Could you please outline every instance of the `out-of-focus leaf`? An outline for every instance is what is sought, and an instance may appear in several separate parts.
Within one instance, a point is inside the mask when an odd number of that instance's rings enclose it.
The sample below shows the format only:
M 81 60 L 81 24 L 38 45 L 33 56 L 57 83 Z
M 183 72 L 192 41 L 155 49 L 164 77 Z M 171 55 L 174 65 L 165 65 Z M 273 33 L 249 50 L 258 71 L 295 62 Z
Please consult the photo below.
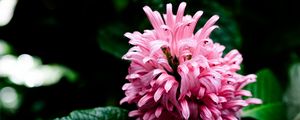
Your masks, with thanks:
M 118 58 L 120 58 L 126 53 L 129 48 L 128 39 L 127 41 L 121 38 L 126 38 L 122 35 L 126 32 L 124 26 L 120 24 L 115 24 L 113 25 L 108 25 L 107 27 L 100 30 L 99 31 L 98 36 L 98 40 L 100 47 L 102 50 L 111 54 Z
M 249 117 L 254 118 L 258 120 L 284 120 L 286 119 L 285 112 L 284 108 L 285 108 L 284 104 L 279 102 L 275 103 L 265 104 L 243 112 L 242 115 L 242 117 Z
M 7 54 L 11 52 L 11 48 L 9 44 L 6 42 L 0 39 L 0 55 L 2 55 Z
M 287 106 L 287 115 L 289 119 L 292 119 L 299 114 L 300 108 L 300 86 L 299 88 L 300 82 L 300 63 L 294 63 L 296 64 L 292 64 L 292 65 L 289 69 L 289 75 L 290 79 L 288 87 L 286 92 L 284 96 L 284 101 L 286 102 Z M 300 119 L 296 119 L 294 120 L 298 120 Z M 297 118 L 300 118 L 300 114 L 299 117 Z
M 100 107 L 92 109 L 82 110 L 77 110 L 72 112 L 67 116 L 61 118 L 57 118 L 54 120 L 127 120 L 128 118 L 127 111 L 121 108 L 109 106 L 110 107 Z
M 117 11 L 121 11 L 125 9 L 128 5 L 128 0 L 113 0 L 115 8 Z
M 251 105 L 243 109 L 244 112 L 243 112 L 242 116 L 247 117 L 253 117 L 259 120 L 268 120 L 270 119 L 265 119 L 268 115 L 271 118 L 279 112 L 281 112 L 282 113 L 276 117 L 281 118 L 286 116 L 286 115 L 284 111 L 284 106 L 280 104 L 279 106 L 278 103 L 282 103 L 282 95 L 283 95 L 281 86 L 280 86 L 279 82 L 274 75 L 271 70 L 267 69 L 262 69 L 256 74 L 257 76 L 257 80 L 256 82 L 249 85 L 244 88 L 251 91 L 253 95 L 253 97 L 261 99 L 264 103 L 261 105 Z M 277 110 L 273 110 L 271 109 L 276 109 Z
M 296 116 L 296 118 L 295 116 L 293 120 L 300 120 L 300 111 Z
M 263 69 L 256 73 L 257 77 L 257 81 L 254 83 L 248 85 L 245 89 L 249 90 L 252 92 L 253 96 L 254 97 L 262 99 L 264 104 L 272 103 L 277 102 L 281 102 L 282 100 L 282 94 L 283 96 L 282 88 L 280 85 L 278 80 L 270 69 Z

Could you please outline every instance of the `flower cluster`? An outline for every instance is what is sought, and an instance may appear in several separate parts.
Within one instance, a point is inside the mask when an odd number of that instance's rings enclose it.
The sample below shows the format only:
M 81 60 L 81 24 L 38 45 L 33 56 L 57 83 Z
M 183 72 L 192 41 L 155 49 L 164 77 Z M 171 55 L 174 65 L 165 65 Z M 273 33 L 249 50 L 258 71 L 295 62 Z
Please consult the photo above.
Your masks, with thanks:
M 159 12 L 153 11 L 147 6 L 143 8 L 154 29 L 152 30 L 145 30 L 144 33 L 136 32 L 124 34 L 130 39 L 129 43 L 134 46 L 123 56 L 123 59 L 132 61 L 131 62 L 126 79 L 130 82 L 125 84 L 122 88 L 125 92 L 126 97 L 120 101 L 121 104 L 125 102 L 137 104 L 138 109 L 130 112 L 129 116 L 144 120 L 159 119 L 164 120 L 173 119 L 177 120 L 186 119 L 197 120 L 201 119 L 206 120 L 232 120 L 239 119 L 242 108 L 251 104 L 259 104 L 263 101 L 255 98 L 242 99 L 242 96 L 251 96 L 251 91 L 241 89 L 246 85 L 255 81 L 257 76 L 252 74 L 244 76 L 235 72 L 240 69 L 240 64 L 242 61 L 242 55 L 236 50 L 231 51 L 223 57 L 223 51 L 225 47 L 212 41 L 209 37 L 210 33 L 219 26 L 214 25 L 219 18 L 217 15 L 212 16 L 201 29 L 194 34 L 194 30 L 197 22 L 204 12 L 199 11 L 193 16 L 183 14 L 187 3 L 180 3 L 176 16 L 172 13 L 172 4 L 167 4 L 167 8 L 166 13 L 161 16 Z

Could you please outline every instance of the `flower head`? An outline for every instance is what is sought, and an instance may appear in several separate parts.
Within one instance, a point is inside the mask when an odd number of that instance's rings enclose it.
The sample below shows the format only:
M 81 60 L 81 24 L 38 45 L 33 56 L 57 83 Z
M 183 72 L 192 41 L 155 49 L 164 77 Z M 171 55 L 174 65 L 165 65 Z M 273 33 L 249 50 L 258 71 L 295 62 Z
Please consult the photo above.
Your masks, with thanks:
M 242 96 L 251 96 L 251 91 L 241 89 L 249 83 L 255 82 L 256 76 L 252 74 L 244 76 L 235 72 L 240 69 L 240 64 L 242 61 L 242 55 L 236 50 L 231 51 L 223 57 L 222 55 L 225 47 L 212 41 L 209 37 L 210 33 L 219 26 L 214 25 L 219 18 L 217 15 L 212 16 L 201 29 L 194 34 L 194 30 L 197 22 L 204 12 L 198 11 L 194 16 L 184 15 L 184 10 L 187 4 L 183 2 L 180 4 L 176 15 L 173 14 L 171 4 L 167 4 L 167 12 L 162 17 L 158 11 L 152 11 L 147 5 L 143 8 L 154 29 L 152 30 L 145 30 L 144 33 L 136 32 L 124 34 L 130 39 L 129 43 L 134 46 L 123 56 L 123 59 L 132 61 L 131 62 L 126 79 L 130 82 L 125 84 L 122 88 L 125 92 L 126 97 L 120 101 L 121 104 L 125 102 L 137 104 L 137 110 L 130 111 L 129 116 L 145 120 L 154 119 L 159 119 L 164 120 L 168 119 L 217 120 L 225 119 L 231 120 L 238 119 L 242 108 L 251 104 L 260 104 L 261 100 L 254 98 L 249 98 L 243 101 Z

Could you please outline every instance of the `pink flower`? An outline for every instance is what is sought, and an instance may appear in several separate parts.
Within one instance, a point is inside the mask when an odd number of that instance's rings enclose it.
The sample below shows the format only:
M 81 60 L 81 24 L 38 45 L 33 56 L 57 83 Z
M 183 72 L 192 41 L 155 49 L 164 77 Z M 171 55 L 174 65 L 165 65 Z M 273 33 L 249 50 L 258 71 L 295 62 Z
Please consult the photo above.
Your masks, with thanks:
M 242 96 L 251 96 L 251 92 L 241 89 L 246 85 L 256 81 L 256 76 L 252 74 L 244 76 L 235 72 L 240 69 L 240 64 L 242 61 L 242 55 L 236 50 L 231 51 L 223 57 L 222 56 L 225 47 L 212 41 L 209 37 L 210 34 L 217 26 L 213 24 L 220 18 L 216 15 L 212 16 L 201 29 L 194 34 L 194 30 L 197 22 L 202 15 L 203 11 L 199 11 L 193 16 L 183 14 L 187 3 L 180 3 L 176 16 L 172 12 L 172 5 L 167 3 L 167 12 L 162 16 L 156 11 L 152 11 L 147 5 L 143 8 L 151 23 L 154 28 L 153 30 L 145 30 L 144 33 L 136 32 L 124 34 L 130 39 L 129 43 L 134 46 L 123 56 L 123 59 L 132 61 L 128 70 L 129 74 L 125 78 L 130 82 L 125 84 L 122 88 L 125 92 L 126 97 L 120 101 L 121 104 L 125 102 L 137 104 L 137 110 L 134 110 L 129 113 L 129 117 L 136 117 L 139 119 L 149 120 L 156 119 L 167 120 L 172 119 L 176 120 L 186 119 L 197 120 L 201 119 L 206 120 L 234 120 L 239 119 L 241 109 L 250 104 L 259 104 L 263 101 L 255 98 L 249 98 L 243 101 Z

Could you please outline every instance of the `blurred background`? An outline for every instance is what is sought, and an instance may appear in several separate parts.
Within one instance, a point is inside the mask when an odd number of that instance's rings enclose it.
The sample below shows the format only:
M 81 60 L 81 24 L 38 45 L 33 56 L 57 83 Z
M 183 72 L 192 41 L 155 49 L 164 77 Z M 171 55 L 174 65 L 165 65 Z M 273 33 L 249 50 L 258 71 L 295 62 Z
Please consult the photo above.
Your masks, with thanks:
M 129 62 L 121 60 L 121 56 L 129 49 L 128 39 L 123 36 L 124 32 L 142 31 L 146 29 L 152 29 L 142 9 L 143 6 L 148 5 L 153 9 L 165 14 L 165 3 L 172 3 L 175 11 L 182 0 L 84 0 L 0 0 L 0 120 L 19 119 L 45 120 L 68 115 L 72 110 L 90 108 L 110 105 L 130 109 L 129 105 L 119 105 L 119 101 L 124 95 L 121 86 L 126 82 L 125 78 Z M 217 23 L 221 28 L 214 31 L 211 36 L 213 40 L 226 46 L 225 52 L 236 48 L 243 54 L 243 74 L 255 73 L 262 69 L 266 68 L 273 72 L 284 92 L 290 87 L 290 80 L 294 78 L 299 81 L 300 66 L 298 70 L 300 50 L 300 20 L 299 7 L 296 1 L 287 0 L 283 1 L 237 0 L 187 0 L 186 13 L 192 15 L 199 10 L 203 10 L 204 14 L 198 23 L 198 29 L 214 14 L 220 15 L 220 19 Z M 291 119 L 295 116 L 297 112 L 293 112 Z M 296 66 L 295 70 L 291 71 L 292 66 Z M 291 94 L 295 93 L 296 88 Z

